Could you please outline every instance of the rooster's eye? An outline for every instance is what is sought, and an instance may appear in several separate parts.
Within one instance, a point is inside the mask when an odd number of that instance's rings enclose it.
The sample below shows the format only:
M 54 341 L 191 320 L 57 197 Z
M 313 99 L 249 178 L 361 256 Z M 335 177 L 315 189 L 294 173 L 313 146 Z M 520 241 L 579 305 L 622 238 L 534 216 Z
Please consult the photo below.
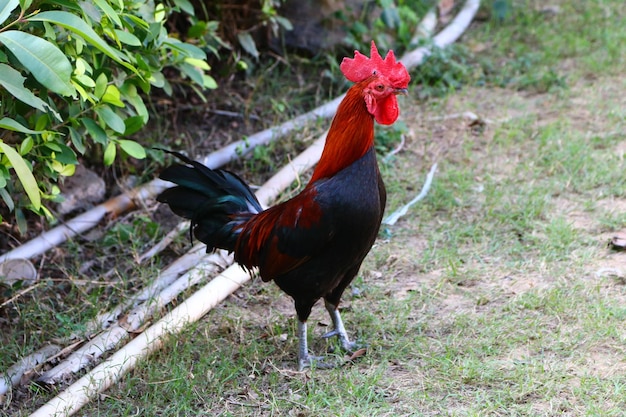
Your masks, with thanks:
M 376 90 L 381 91 L 385 90 L 384 89 L 384 85 L 383 84 L 379 84 L 375 86 Z

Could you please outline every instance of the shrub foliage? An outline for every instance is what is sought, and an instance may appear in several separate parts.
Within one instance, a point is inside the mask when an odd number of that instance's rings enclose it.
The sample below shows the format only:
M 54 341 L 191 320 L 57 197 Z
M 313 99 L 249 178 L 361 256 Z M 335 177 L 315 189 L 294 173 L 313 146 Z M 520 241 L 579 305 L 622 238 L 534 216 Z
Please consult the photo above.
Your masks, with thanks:
M 155 87 L 172 93 L 172 80 L 167 80 L 162 71 L 167 67 L 177 69 L 177 82 L 185 83 L 198 91 L 218 86 L 209 73 L 206 51 L 217 51 L 210 46 L 219 43 L 214 22 L 201 21 L 195 17 L 193 8 L 188 0 L 171 0 L 167 2 L 135 0 L 43 0 L 0 0 L 0 198 L 16 216 L 17 223 L 25 230 L 24 208 L 52 218 L 46 202 L 58 199 L 59 191 L 57 184 L 61 177 L 72 175 L 81 155 L 96 156 L 109 166 L 122 154 L 144 159 L 146 153 L 142 145 L 129 138 L 146 124 L 150 116 L 143 98 Z M 167 18 L 175 11 L 189 19 L 189 30 L 186 40 L 182 41 L 168 31 Z

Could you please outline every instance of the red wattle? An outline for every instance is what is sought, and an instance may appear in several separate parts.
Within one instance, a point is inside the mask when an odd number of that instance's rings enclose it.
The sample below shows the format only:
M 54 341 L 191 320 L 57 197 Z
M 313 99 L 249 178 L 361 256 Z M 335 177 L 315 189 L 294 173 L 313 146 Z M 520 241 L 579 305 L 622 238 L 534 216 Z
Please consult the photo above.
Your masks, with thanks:
M 391 95 L 386 98 L 378 101 L 373 113 L 375 119 L 379 124 L 386 125 L 390 125 L 394 123 L 397 119 L 399 115 L 399 111 L 397 99 L 396 95 Z

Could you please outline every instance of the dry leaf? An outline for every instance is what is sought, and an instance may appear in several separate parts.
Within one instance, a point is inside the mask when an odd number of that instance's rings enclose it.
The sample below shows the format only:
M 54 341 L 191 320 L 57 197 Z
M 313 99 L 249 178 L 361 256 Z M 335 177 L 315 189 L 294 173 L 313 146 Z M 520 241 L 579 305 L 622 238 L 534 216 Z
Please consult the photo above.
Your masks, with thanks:
M 366 355 L 367 349 L 368 348 L 361 348 L 357 350 L 350 355 L 346 355 L 345 359 L 347 363 L 355 360 Z

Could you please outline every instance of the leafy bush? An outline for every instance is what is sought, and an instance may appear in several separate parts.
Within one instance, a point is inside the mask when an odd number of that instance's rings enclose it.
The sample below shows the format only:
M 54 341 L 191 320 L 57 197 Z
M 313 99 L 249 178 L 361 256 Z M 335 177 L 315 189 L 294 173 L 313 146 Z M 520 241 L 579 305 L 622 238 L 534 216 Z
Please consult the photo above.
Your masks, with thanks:
M 59 199 L 58 181 L 61 177 L 73 175 L 79 155 L 102 158 L 104 165 L 111 165 L 121 153 L 137 158 L 145 158 L 144 146 L 128 138 L 147 124 L 149 114 L 141 94 L 148 94 L 154 86 L 172 94 L 172 85 L 162 71 L 167 67 L 175 68 L 180 76 L 176 81 L 184 83 L 198 90 L 217 87 L 216 82 L 208 73 L 205 49 L 217 53 L 215 45 L 221 43 L 216 34 L 217 23 L 197 20 L 189 0 L 171 0 L 167 3 L 135 0 L 88 0 L 79 2 L 68 0 L 34 2 L 30 0 L 2 0 L 0 4 L 0 130 L 0 184 L 0 197 L 15 214 L 21 230 L 25 229 L 24 207 L 49 218 L 51 214 L 44 202 Z M 174 11 L 187 17 L 190 24 L 186 43 L 168 33 L 167 18 Z
M 398 55 L 404 50 L 416 47 L 415 28 L 421 19 L 435 4 L 435 0 L 378 0 L 374 3 L 368 3 L 360 17 L 356 18 L 343 14 L 342 18 L 345 22 L 348 33 L 345 40 L 347 44 L 356 49 L 369 48 L 369 42 L 374 38 L 380 50 L 394 49 Z

